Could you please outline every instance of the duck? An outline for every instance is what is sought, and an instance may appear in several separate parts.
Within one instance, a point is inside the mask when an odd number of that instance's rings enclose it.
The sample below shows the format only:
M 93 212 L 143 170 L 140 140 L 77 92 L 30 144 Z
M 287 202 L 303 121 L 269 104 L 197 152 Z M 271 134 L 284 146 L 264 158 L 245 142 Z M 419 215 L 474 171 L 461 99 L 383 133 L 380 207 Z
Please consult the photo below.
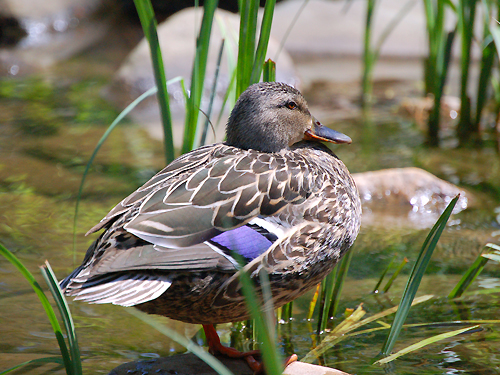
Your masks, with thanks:
M 213 324 L 241 321 L 250 318 L 239 277 L 245 271 L 254 282 L 257 294 L 262 298 L 259 273 L 265 271 L 268 275 L 273 305 L 277 308 L 297 298 L 315 286 L 330 272 L 355 241 L 360 228 L 361 206 L 357 188 L 346 166 L 324 143 L 351 144 L 350 137 L 323 125 L 311 115 L 306 100 L 299 90 L 285 83 L 261 82 L 248 87 L 237 100 L 226 125 L 226 141 L 200 147 L 177 158 L 112 209 L 87 235 L 103 230 L 87 251 L 82 264 L 59 284 L 65 295 L 90 303 L 107 303 L 136 308 L 144 312 L 203 326 L 211 352 L 237 357 L 252 356 L 221 345 Z

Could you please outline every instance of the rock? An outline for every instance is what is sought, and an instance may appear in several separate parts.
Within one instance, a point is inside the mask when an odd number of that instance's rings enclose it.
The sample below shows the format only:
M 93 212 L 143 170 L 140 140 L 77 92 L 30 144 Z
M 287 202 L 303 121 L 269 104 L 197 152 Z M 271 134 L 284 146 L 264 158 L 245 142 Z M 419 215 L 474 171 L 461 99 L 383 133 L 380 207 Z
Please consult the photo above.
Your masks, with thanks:
M 307 363 L 297 361 L 292 363 L 285 368 L 283 375 L 350 375 L 340 370 L 331 368 L 309 364 Z
M 364 223 L 380 223 L 380 218 L 385 216 L 394 218 L 394 223 L 400 223 L 400 216 L 406 216 L 415 227 L 426 227 L 434 224 L 438 217 L 444 210 L 449 203 L 456 195 L 460 194 L 460 198 L 455 207 L 454 214 L 467 208 L 472 198 L 470 193 L 450 183 L 440 179 L 430 173 L 418 168 L 411 167 L 409 168 L 399 168 L 352 174 L 359 191 L 363 206 L 363 217 Z M 372 214 L 377 211 L 377 215 Z
M 182 375 L 214 375 L 219 374 L 194 354 L 189 353 L 185 354 L 177 355 L 155 359 L 125 363 L 112 370 L 108 375 L 163 375 L 171 374 Z M 313 365 L 301 362 L 292 362 L 284 371 L 283 375 L 349 375 L 344 372 L 337 370 L 325 367 Z M 233 374 L 244 375 L 252 375 L 253 371 L 250 369 L 245 360 L 241 359 L 233 359 L 225 357 L 217 357 Z
M 195 50 L 195 43 L 202 17 L 202 9 L 187 8 L 179 12 L 157 27 L 166 72 L 167 80 L 180 76 L 185 78 L 185 87 L 189 89 L 191 73 Z M 217 87 L 217 94 L 212 118 L 217 118 L 230 78 L 230 67 L 235 66 L 237 55 L 237 40 L 239 32 L 239 15 L 218 9 L 214 19 L 206 73 L 205 88 L 205 93 L 201 109 L 206 110 L 210 91 L 212 86 L 217 60 L 222 39 L 226 40 Z M 123 108 L 143 93 L 155 85 L 148 43 L 144 38 L 129 55 L 116 74 L 112 83 L 105 92 L 105 96 L 119 107 Z M 131 114 L 135 121 L 145 125 L 153 137 L 161 140 L 162 134 L 158 105 L 155 98 L 136 108 Z M 184 120 L 184 100 L 181 84 L 178 82 L 169 86 L 170 103 L 175 129 L 173 134 L 178 136 L 174 143 L 179 146 L 182 135 L 181 127 Z M 299 82 L 291 59 L 286 52 L 282 51 L 277 62 L 277 80 L 295 85 Z M 275 39 L 271 38 L 268 49 L 267 56 L 271 57 L 275 56 L 279 48 L 279 44 Z M 222 140 L 224 120 L 218 130 L 217 141 Z
M 155 375 L 169 374 L 184 375 L 215 375 L 218 373 L 195 355 L 190 352 L 185 354 L 177 355 L 155 359 L 125 363 L 112 370 L 108 375 L 148 375 L 146 374 Z M 252 375 L 253 371 L 249 367 L 245 360 L 239 359 L 232 359 L 225 357 L 217 357 L 229 370 L 235 374 L 248 375 Z
M 8 28 L 2 27 L 2 34 L 9 34 L 15 31 L 12 27 L 19 24 L 23 32 L 21 36 L 15 39 L 16 43 L 10 43 L 7 48 L 0 48 L 0 75 L 11 75 L 26 74 L 51 65 L 63 59 L 70 57 L 88 47 L 104 36 L 108 28 L 108 17 L 97 17 L 103 14 L 111 2 L 106 0 L 84 0 L 76 2 L 72 0 L 49 0 L 45 1 L 29 0 L 0 0 L 0 7 L 4 19 L 12 20 L 7 24 L 13 26 Z
M 405 115 L 412 117 L 421 131 L 425 132 L 427 129 L 427 123 L 429 115 L 434 105 L 434 101 L 430 94 L 426 97 L 420 98 L 404 98 L 401 103 L 399 112 Z M 455 120 L 459 116 L 461 104 L 459 97 L 446 95 L 441 98 L 441 106 L 440 111 L 441 119 L 440 128 L 448 130 L 456 124 Z

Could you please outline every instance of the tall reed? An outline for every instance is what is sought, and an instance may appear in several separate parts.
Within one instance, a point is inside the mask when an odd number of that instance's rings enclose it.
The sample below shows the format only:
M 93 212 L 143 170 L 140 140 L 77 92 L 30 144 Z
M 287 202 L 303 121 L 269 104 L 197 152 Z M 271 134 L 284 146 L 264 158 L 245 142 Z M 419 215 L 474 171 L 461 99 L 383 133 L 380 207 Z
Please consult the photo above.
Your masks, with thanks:
M 363 65 L 362 82 L 362 88 L 361 103 L 363 108 L 367 108 L 373 103 L 373 75 L 376 63 L 379 57 L 381 49 L 386 40 L 392 33 L 396 26 L 401 22 L 410 11 L 416 3 L 416 0 L 409 0 L 403 5 L 395 16 L 384 28 L 375 44 L 373 44 L 373 33 L 374 17 L 377 0 L 367 0 L 364 28 L 363 53 L 362 61 Z
M 460 63 L 461 73 L 460 96 L 461 105 L 460 114 L 460 119 L 457 128 L 457 135 L 461 145 L 469 142 L 472 135 L 477 141 L 479 129 L 474 129 L 471 116 L 471 99 L 468 94 L 468 90 L 470 77 L 471 51 L 473 39 L 476 8 L 477 0 L 459 0 L 457 9 L 458 21 L 458 30 L 460 34 L 461 42 L 461 54 Z
M 204 9 L 202 21 L 199 33 L 196 42 L 196 50 L 192 68 L 191 81 L 191 87 L 186 106 L 186 112 L 183 143 L 181 149 L 181 153 L 185 153 L 190 151 L 196 147 L 196 139 L 201 101 L 203 96 L 208 54 L 214 14 L 218 4 L 218 0 L 206 0 L 204 3 Z
M 499 3 L 491 0 L 460 0 L 456 3 L 440 0 L 424 0 L 427 30 L 429 54 L 425 64 L 425 73 L 426 93 L 432 95 L 433 101 L 433 107 L 428 119 L 427 145 L 439 146 L 440 109 L 451 57 L 451 48 L 456 33 L 460 38 L 460 115 L 456 133 L 460 146 L 481 145 L 481 123 L 485 106 L 490 96 L 498 43 L 495 43 L 495 37 L 490 25 L 498 11 Z M 475 93 L 471 89 L 471 80 L 473 68 L 472 49 L 475 44 L 479 45 L 481 53 L 479 68 L 479 76 Z M 447 9 L 450 15 L 454 15 L 457 21 L 457 27 L 448 33 L 445 29 L 445 24 Z M 482 22 L 482 37 L 474 35 L 475 23 L 478 19 Z M 480 7 L 483 18 L 475 17 Z
M 239 41 L 236 86 L 236 98 L 250 85 L 259 82 L 262 73 L 263 65 L 268 45 L 276 0 L 267 0 L 265 6 L 259 37 L 257 41 L 257 24 L 259 0 L 245 0 L 239 2 L 240 8 L 240 24 Z
M 424 0 L 424 5 L 426 21 L 426 27 L 428 46 L 428 55 L 425 61 L 424 69 L 425 81 L 425 89 L 426 93 L 432 95 L 433 105 L 428 120 L 428 128 L 426 142 L 429 146 L 439 146 L 439 138 L 441 102 L 446 81 L 451 54 L 451 50 L 456 31 L 447 32 L 445 28 L 446 12 L 447 8 L 455 9 L 453 3 L 440 0 Z
M 149 44 L 153 68 L 158 94 L 158 101 L 162 118 L 164 137 L 164 145 L 166 162 L 169 163 L 174 160 L 174 150 L 172 124 L 172 118 L 169 104 L 169 100 L 166 82 L 166 75 L 160 48 L 157 31 L 157 23 L 155 17 L 153 8 L 150 0 L 134 0 L 134 2 L 141 24 L 145 36 Z

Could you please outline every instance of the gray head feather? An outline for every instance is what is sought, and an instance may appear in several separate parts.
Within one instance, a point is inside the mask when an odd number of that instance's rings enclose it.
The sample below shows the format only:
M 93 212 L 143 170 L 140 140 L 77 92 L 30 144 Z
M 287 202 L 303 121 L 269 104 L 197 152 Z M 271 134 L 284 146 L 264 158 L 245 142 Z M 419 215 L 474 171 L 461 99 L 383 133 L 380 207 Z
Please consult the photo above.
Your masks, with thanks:
M 229 118 L 226 130 L 227 144 L 244 149 L 253 149 L 264 152 L 276 152 L 289 147 L 303 139 L 305 131 L 312 127 L 312 118 L 305 100 L 301 93 L 296 89 L 283 83 L 271 82 L 264 82 L 252 85 L 240 96 Z

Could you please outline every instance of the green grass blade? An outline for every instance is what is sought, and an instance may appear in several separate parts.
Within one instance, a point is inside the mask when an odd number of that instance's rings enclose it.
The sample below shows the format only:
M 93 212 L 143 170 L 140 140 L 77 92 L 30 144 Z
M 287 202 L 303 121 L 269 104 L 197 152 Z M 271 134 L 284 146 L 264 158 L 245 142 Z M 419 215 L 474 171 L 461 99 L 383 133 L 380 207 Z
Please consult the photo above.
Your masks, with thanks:
M 427 338 L 405 348 L 391 355 L 374 362 L 374 364 L 383 364 L 388 363 L 396 359 L 401 356 L 422 348 L 426 346 L 437 342 L 446 339 L 459 335 L 467 331 L 475 329 L 479 327 L 479 325 L 475 325 L 470 327 L 464 328 L 441 334 L 431 337 Z
M 263 81 L 266 82 L 274 82 L 276 79 L 276 64 L 273 60 L 269 59 L 264 63 L 263 74 Z
M 275 324 L 274 317 L 274 306 L 268 273 L 262 270 L 259 273 L 259 279 L 261 287 L 262 292 L 262 296 L 264 303 L 262 307 L 261 311 L 265 320 L 266 335 L 269 336 L 265 339 L 269 341 L 269 345 L 276 348 L 276 337 L 274 331 Z M 286 305 L 286 313 L 290 318 L 291 314 L 291 309 L 294 303 L 292 302 Z M 271 359 L 274 363 L 279 357 L 276 354 L 271 357 Z M 278 366 L 282 365 L 278 362 Z
M 472 139 L 477 141 L 479 129 L 474 132 L 471 119 L 471 108 L 470 97 L 468 93 L 468 86 L 470 79 L 471 51 L 473 39 L 473 34 L 475 17 L 477 0 L 458 1 L 458 27 L 461 37 L 460 68 L 461 72 L 460 97 L 461 104 L 460 111 L 460 117 L 456 131 L 461 145 L 465 145 Z
M 490 26 L 490 31 L 494 42 L 496 47 L 496 51 L 498 55 L 499 61 L 500 59 L 500 24 L 497 20 L 496 22 L 497 23 Z
M 469 268 L 464 274 L 461 279 L 447 297 L 450 299 L 461 297 L 462 294 L 467 290 L 470 285 L 476 278 L 479 275 L 489 259 L 484 257 L 480 254 Z
M 257 0 L 240 0 L 240 30 L 239 37 L 237 69 L 236 88 L 236 97 L 239 97 L 244 90 L 249 86 L 251 78 L 253 64 L 255 57 L 256 34 L 258 13 L 259 1 Z
M 443 48 L 442 56 L 442 60 L 440 59 L 441 62 L 438 68 L 439 78 L 438 83 L 439 81 L 439 96 L 442 97 L 443 92 L 446 81 L 450 63 L 452 55 L 452 49 L 454 40 L 456 33 L 456 29 L 449 32 L 444 40 L 446 41 Z
M 337 326 L 330 332 L 334 335 L 341 335 L 352 330 L 354 325 L 359 322 L 364 315 L 366 315 L 366 312 L 362 307 L 363 304 L 360 304 L 356 310 L 346 318 Z
M 76 235 L 77 221 L 79 209 L 79 205 L 83 191 L 83 187 L 90 168 L 96 156 L 102 145 L 121 120 L 126 116 L 139 104 L 148 97 L 154 95 L 157 91 L 157 87 L 152 87 L 132 102 L 120 113 L 110 125 L 98 142 L 85 168 L 79 188 L 76 201 L 73 228 L 73 240 L 74 264 L 76 261 L 75 257 L 76 255 Z M 167 85 L 180 81 L 182 77 L 175 77 L 167 82 Z
M 40 365 L 48 363 L 54 363 L 63 364 L 63 360 L 59 357 L 44 357 L 26 361 L 20 364 L 14 366 L 1 372 L 0 371 L 0 375 L 2 375 L 7 374 L 24 366 L 31 364 L 40 364 Z
M 500 253 L 496 253 L 498 254 L 488 254 L 484 255 L 484 257 L 495 261 L 500 262 Z
M 200 145 L 205 145 L 207 136 L 208 128 L 210 124 L 210 118 L 216 94 L 216 90 L 222 59 L 225 42 L 225 40 L 223 39 L 220 46 L 216 68 L 214 75 L 209 104 L 206 115 L 206 119 L 202 131 L 202 135 L 200 141 Z
M 62 355 L 65 368 L 71 370 L 72 368 L 71 359 L 63 336 L 62 331 L 54 311 L 50 303 L 42 289 L 29 270 L 21 263 L 17 257 L 1 244 L 0 245 L 0 253 L 21 273 L 31 286 L 40 300 L 52 327 L 59 345 L 60 350 Z
M 320 345 L 310 351 L 305 357 L 301 359 L 302 362 L 311 363 L 322 354 L 330 347 L 329 345 L 332 337 L 338 337 L 342 336 L 347 332 L 348 332 L 350 327 L 358 322 L 367 312 L 362 308 L 362 304 L 360 304 L 356 310 L 348 317 L 342 322 L 327 336 L 330 340 L 323 340 Z
M 57 279 L 47 260 L 45 266 L 41 267 L 42 276 L 43 276 L 50 290 L 58 308 L 64 324 L 68 339 L 69 350 L 71 354 L 71 360 L 73 367 L 73 374 L 78 375 L 83 375 L 80 353 L 78 342 L 75 331 L 75 328 L 69 307 L 59 286 Z
M 270 35 L 274 11 L 276 0 L 266 0 L 264 12 L 261 27 L 259 39 L 251 74 L 250 83 L 251 84 L 259 82 L 262 72 L 263 66 L 267 51 Z
M 309 321 L 311 320 L 314 313 L 315 307 L 316 306 L 320 291 L 321 287 L 321 284 L 318 284 L 312 298 L 310 303 L 309 306 L 307 317 L 306 319 Z
M 335 284 L 333 291 L 330 307 L 329 313 L 329 317 L 334 317 L 337 312 L 343 287 L 344 282 L 346 278 L 349 268 L 353 253 L 352 251 L 348 251 L 346 255 L 342 258 L 337 266 L 338 270 L 336 277 Z
M 364 108 L 371 103 L 372 99 L 371 97 L 373 89 L 373 82 L 372 75 L 375 61 L 374 52 L 371 45 L 373 15 L 375 10 L 376 0 L 367 0 L 366 4 L 366 13 L 364 25 L 365 26 L 363 46 L 363 65 L 362 88 L 362 104 Z
M 236 73 L 236 69 L 232 72 L 230 81 L 226 91 L 217 121 L 216 125 L 214 126 L 218 127 L 221 121 L 224 114 L 224 111 L 229 100 L 232 95 L 235 91 L 236 87 L 235 88 L 237 74 Z
M 382 282 L 392 265 L 395 260 L 396 260 L 397 256 L 395 255 L 391 260 L 388 265 L 384 270 L 381 275 L 381 276 L 378 281 L 372 292 L 373 293 L 375 294 L 379 292 L 379 289 Z
M 369 317 L 361 321 L 357 324 L 352 326 L 350 330 L 351 331 L 360 327 L 364 325 L 368 324 L 391 314 L 397 312 L 400 306 L 398 305 Z M 414 306 L 418 304 L 423 303 L 435 297 L 433 296 L 435 295 L 426 295 L 415 298 L 410 306 Z
M 173 330 L 159 322 L 151 316 L 136 309 L 132 308 L 127 308 L 126 311 L 152 327 L 172 340 L 185 347 L 190 352 L 194 354 L 210 366 L 220 375 L 235 375 L 216 358 L 210 354 L 206 352 L 199 346 Z
M 405 257 L 386 284 L 383 290 L 383 293 L 387 293 L 390 288 L 404 266 L 408 263 L 408 259 Z
M 448 296 L 449 299 L 457 298 L 462 296 L 462 295 L 482 271 L 486 264 L 493 254 L 490 253 L 500 249 L 495 249 L 496 245 L 492 244 L 488 244 L 484 247 L 492 250 L 484 250 L 480 253 L 473 263 L 464 274 L 460 280 Z
M 488 40 L 487 44 L 483 46 L 480 64 L 480 75 L 478 80 L 476 108 L 475 114 L 474 125 L 476 129 L 479 129 L 483 111 L 484 108 L 488 99 L 488 91 L 491 80 L 491 77 L 495 60 L 495 51 L 496 49 L 488 25 L 489 20 L 484 21 L 483 40 Z
M 153 67 L 154 75 L 158 92 L 158 100 L 162 119 L 164 135 L 165 156 L 167 164 L 175 159 L 174 150 L 172 121 L 169 103 L 165 71 L 157 31 L 157 24 L 152 5 L 150 0 L 133 0 L 141 23 L 141 25 L 145 36 L 149 44 Z
M 181 152 L 186 153 L 190 151 L 195 147 L 197 127 L 199 115 L 199 111 L 203 94 L 206 70 L 211 33 L 215 11 L 219 0 L 208 0 L 204 2 L 204 11 L 200 29 L 196 44 L 196 50 L 191 77 L 191 84 L 189 100 L 186 103 L 186 118 L 183 142 Z
M 334 289 L 336 276 L 338 269 L 336 268 L 328 274 L 322 283 L 322 289 L 320 309 L 320 315 L 318 321 L 318 334 L 324 332 L 329 319 L 330 306 Z
M 348 337 L 347 333 L 392 314 L 398 311 L 399 306 L 396 306 L 376 314 L 362 320 L 357 320 L 348 324 L 340 325 L 327 335 L 320 344 L 308 353 L 301 361 L 311 363 L 320 355 L 337 343 Z M 412 305 L 413 306 L 427 301 L 434 297 L 433 295 L 423 295 L 425 296 L 418 297 L 413 300 Z M 357 313 L 361 313 L 357 310 Z
M 290 302 L 283 306 L 283 318 L 286 322 L 290 322 L 292 320 L 293 316 L 293 301 Z
M 427 267 L 433 252 L 451 214 L 455 205 L 459 198 L 458 194 L 449 204 L 434 226 L 431 230 L 424 243 L 409 278 L 399 305 L 400 307 L 397 312 L 387 338 L 383 346 L 381 354 L 387 356 L 392 350 L 397 340 L 410 309 L 411 305 Z
M 272 302 L 272 298 L 264 302 L 266 308 L 264 314 L 259 306 L 261 305 L 257 297 L 254 285 L 247 272 L 240 271 L 240 280 L 245 298 L 246 303 L 251 315 L 254 320 L 258 335 L 260 341 L 261 339 L 261 351 L 267 375 L 281 375 L 283 370 L 281 357 L 277 350 L 274 338 L 274 329 L 265 315 L 273 312 L 267 304 Z M 265 271 L 261 269 L 261 287 L 263 291 L 263 297 L 270 296 L 270 291 L 264 292 L 265 288 L 269 288 L 269 282 L 267 278 L 267 274 L 262 275 Z

